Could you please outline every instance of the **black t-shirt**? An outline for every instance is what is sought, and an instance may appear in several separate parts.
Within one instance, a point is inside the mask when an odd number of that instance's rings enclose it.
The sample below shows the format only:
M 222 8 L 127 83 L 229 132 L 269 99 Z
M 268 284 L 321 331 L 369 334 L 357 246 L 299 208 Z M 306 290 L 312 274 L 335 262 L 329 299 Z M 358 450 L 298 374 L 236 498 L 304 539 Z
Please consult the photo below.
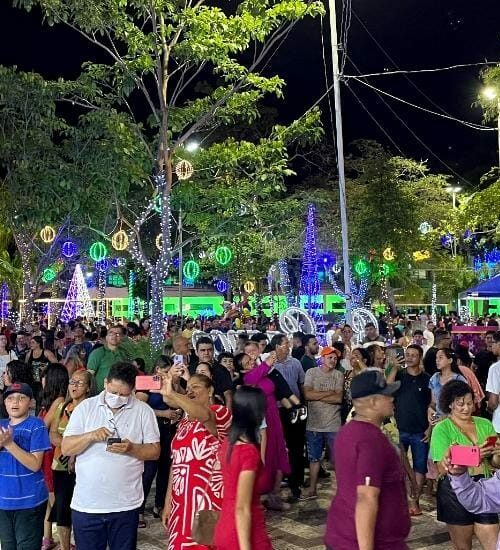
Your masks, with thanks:
M 476 354 L 474 359 L 474 363 L 477 367 L 475 374 L 484 391 L 486 385 L 488 374 L 489 369 L 492 364 L 497 361 L 496 357 L 491 351 L 483 350 Z
M 430 378 L 429 374 L 423 371 L 416 376 L 410 374 L 405 370 L 397 372 L 396 379 L 401 382 L 401 387 L 395 395 L 395 415 L 397 426 L 400 432 L 415 434 L 423 433 L 428 427 L 427 409 L 431 401 L 431 392 L 429 388 L 429 382 Z

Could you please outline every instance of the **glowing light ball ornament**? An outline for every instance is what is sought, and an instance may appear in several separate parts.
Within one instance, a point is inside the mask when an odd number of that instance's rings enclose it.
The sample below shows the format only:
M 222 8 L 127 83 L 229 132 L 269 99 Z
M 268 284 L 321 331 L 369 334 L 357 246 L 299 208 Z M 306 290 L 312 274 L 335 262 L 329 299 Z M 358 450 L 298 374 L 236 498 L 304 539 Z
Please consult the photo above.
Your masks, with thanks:
M 220 265 L 224 266 L 228 265 L 231 261 L 233 255 L 231 249 L 228 247 L 223 245 L 218 247 L 215 252 L 215 259 Z
M 94 262 L 98 262 L 106 258 L 108 253 L 107 247 L 103 243 L 98 241 L 93 243 L 90 248 L 89 253 L 91 258 Z
M 56 232 L 54 228 L 48 225 L 47 225 L 40 231 L 40 235 L 41 239 L 44 243 L 48 244 L 53 242 L 56 236 Z
M 161 233 L 159 234 L 158 234 L 155 240 L 155 244 L 157 249 L 160 251 L 162 250 L 163 242 L 163 237 Z
M 129 239 L 127 234 L 124 230 L 120 230 L 113 235 L 111 241 L 113 248 L 118 251 L 123 251 L 128 247 L 129 243 Z
M 216 284 L 216 288 L 219 293 L 223 294 L 227 291 L 228 287 L 228 283 L 224 280 L 218 280 Z
M 193 174 L 194 170 L 192 164 L 186 160 L 182 160 L 176 164 L 175 168 L 175 172 L 179 180 L 187 180 L 191 178 Z
M 430 223 L 426 222 L 422 222 L 419 226 L 419 232 L 423 235 L 424 235 L 428 233 L 432 230 L 432 227 Z
M 78 248 L 76 244 L 72 241 L 68 240 L 63 243 L 61 247 L 61 254 L 67 258 L 72 258 L 77 252 Z
M 50 267 L 43 269 L 42 280 L 45 283 L 49 283 L 55 280 L 55 279 L 57 275 L 56 271 L 51 267 Z
M 395 254 L 391 247 L 387 247 L 383 252 L 383 256 L 386 261 L 391 261 L 395 259 Z
M 184 264 L 183 269 L 183 273 L 185 278 L 191 281 L 193 281 L 197 279 L 200 273 L 200 269 L 199 265 L 196 261 L 192 260 L 190 260 Z
M 367 262 L 363 259 L 359 259 L 355 264 L 354 268 L 355 268 L 356 273 L 360 276 L 362 276 L 368 274 L 369 270 L 369 266 Z
M 420 250 L 413 252 L 413 257 L 415 261 L 423 261 L 430 258 L 430 252 L 427 250 Z
M 250 293 L 254 291 L 255 289 L 255 284 L 251 281 L 246 281 L 243 286 L 244 290 L 248 293 Z

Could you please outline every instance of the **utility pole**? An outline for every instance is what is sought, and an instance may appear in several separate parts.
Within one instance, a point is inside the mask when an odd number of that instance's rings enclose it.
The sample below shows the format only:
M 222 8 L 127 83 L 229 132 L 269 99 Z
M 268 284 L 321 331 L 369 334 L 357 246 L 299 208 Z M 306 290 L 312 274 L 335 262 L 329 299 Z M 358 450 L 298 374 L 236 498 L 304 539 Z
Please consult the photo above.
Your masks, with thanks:
M 329 0 L 329 8 L 331 40 L 333 71 L 334 98 L 335 106 L 336 134 L 337 156 L 339 183 L 339 200 L 341 223 L 342 247 L 343 270 L 344 276 L 344 287 L 346 310 L 346 322 L 351 323 L 351 317 L 352 302 L 351 291 L 351 274 L 349 256 L 348 225 L 347 214 L 345 180 L 344 155 L 342 123 L 339 65 L 338 52 L 338 42 L 335 0 Z
M 178 295 L 179 299 L 179 310 L 181 317 L 181 321 L 182 323 L 183 309 L 183 244 L 182 213 L 182 209 L 180 206 L 179 211 L 179 219 L 178 223 L 179 233 L 179 269 L 178 273 L 179 283 Z

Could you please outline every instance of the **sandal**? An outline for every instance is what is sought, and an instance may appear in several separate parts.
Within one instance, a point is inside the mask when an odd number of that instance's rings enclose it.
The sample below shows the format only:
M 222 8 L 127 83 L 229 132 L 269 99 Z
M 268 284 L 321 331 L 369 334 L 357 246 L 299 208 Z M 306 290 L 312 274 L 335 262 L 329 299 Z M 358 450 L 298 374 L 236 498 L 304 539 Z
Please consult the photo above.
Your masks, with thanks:
M 146 528 L 147 526 L 147 522 L 143 519 L 139 519 L 138 524 L 138 528 L 141 529 Z
M 422 515 L 422 510 L 417 506 L 410 506 L 409 509 L 409 513 L 411 517 L 419 516 Z
M 161 518 L 161 515 L 162 511 L 160 508 L 154 507 L 152 511 L 152 514 L 155 519 L 157 519 Z

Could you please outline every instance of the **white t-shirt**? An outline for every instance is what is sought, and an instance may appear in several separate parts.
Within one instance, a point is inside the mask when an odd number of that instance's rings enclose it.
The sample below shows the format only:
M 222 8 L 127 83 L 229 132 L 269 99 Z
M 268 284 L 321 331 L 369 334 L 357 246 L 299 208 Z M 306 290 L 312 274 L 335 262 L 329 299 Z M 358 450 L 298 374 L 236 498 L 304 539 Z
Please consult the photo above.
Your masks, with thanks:
M 70 508 L 80 512 L 91 513 L 106 513 L 132 510 L 139 507 L 143 500 L 142 476 L 144 465 L 142 461 L 131 456 L 106 452 L 106 441 L 92 444 L 76 458 L 76 484 Z M 70 417 L 64 436 L 80 435 L 105 426 L 112 431 L 116 430 L 112 437 L 119 437 L 137 444 L 159 443 L 160 438 L 159 431 L 153 408 L 131 396 L 127 405 L 114 414 L 104 401 L 104 391 L 97 396 L 87 399 L 77 406 Z
M 500 393 L 500 361 L 498 361 L 493 364 L 489 368 L 487 381 L 486 386 L 486 391 L 492 393 L 499 395 Z M 492 422 L 495 429 L 500 434 L 500 406 L 495 409 L 493 413 Z
M 425 329 L 423 332 L 423 335 L 426 341 L 426 346 L 427 344 L 428 348 L 433 347 L 434 343 L 434 334 L 433 332 L 428 330 L 429 329 Z

